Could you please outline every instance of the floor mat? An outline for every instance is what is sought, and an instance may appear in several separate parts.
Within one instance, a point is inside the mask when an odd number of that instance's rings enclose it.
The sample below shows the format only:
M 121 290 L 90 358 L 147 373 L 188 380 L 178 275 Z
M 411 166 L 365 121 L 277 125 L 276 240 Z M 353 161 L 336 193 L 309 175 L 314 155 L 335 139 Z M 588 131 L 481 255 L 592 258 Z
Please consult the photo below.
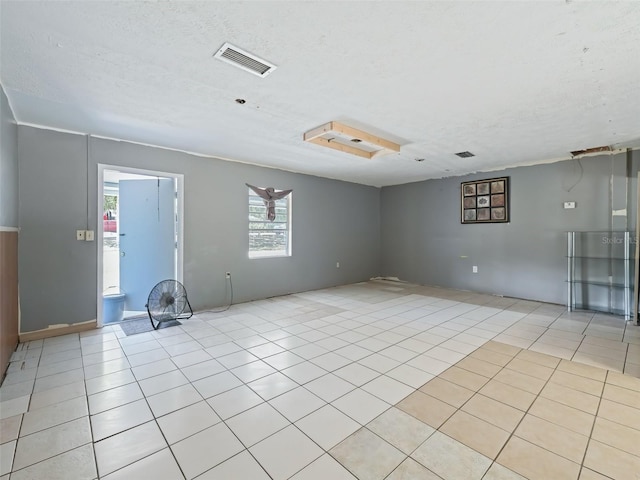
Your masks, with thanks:
M 148 317 L 145 318 L 140 318 L 128 320 L 123 321 L 119 324 L 121 329 L 127 336 L 151 331 L 154 329 Z M 170 320 L 161 322 L 158 329 L 162 329 L 174 326 L 181 325 L 181 322 L 174 320 Z

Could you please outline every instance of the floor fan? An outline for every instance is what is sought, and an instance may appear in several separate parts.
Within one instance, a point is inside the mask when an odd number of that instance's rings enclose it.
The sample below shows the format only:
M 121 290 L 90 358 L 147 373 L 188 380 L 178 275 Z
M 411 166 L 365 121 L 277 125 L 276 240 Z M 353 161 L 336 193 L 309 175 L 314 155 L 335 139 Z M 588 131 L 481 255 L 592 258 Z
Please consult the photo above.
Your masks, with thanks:
M 152 326 L 156 330 L 160 327 L 161 323 L 173 320 L 182 320 L 190 318 L 193 314 L 191 306 L 188 299 L 186 289 L 181 283 L 176 280 L 167 279 L 160 282 L 155 285 L 148 296 L 146 307 Z

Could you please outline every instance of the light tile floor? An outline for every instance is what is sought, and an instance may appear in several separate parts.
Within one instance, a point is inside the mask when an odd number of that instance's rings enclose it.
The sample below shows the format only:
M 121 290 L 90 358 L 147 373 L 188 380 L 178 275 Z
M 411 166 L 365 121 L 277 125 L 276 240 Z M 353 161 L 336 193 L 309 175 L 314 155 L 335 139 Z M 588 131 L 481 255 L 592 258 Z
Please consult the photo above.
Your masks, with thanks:
M 41 479 L 272 479 L 276 480 L 407 479 L 640 479 L 640 334 L 640 329 L 616 317 L 588 312 L 567 313 L 561 306 L 383 281 L 374 281 L 236 305 L 224 313 L 201 312 L 178 327 L 126 337 L 117 325 L 75 335 L 55 337 L 19 345 L 0 390 L 0 480 Z

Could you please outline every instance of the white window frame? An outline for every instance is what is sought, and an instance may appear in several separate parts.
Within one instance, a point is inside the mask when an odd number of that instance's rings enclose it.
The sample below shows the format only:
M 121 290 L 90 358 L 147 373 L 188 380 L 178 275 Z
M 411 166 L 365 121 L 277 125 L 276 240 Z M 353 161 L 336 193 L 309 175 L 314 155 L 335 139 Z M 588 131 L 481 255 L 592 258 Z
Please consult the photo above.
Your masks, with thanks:
M 286 202 L 287 210 L 287 217 L 286 222 L 271 222 L 267 220 L 266 206 L 264 204 L 263 200 L 250 189 L 248 189 L 247 217 L 248 221 L 247 225 L 248 229 L 248 257 L 252 259 L 275 258 L 292 257 L 292 233 L 292 193 L 280 200 L 275 201 L 277 205 L 282 202 Z M 286 224 L 286 229 L 278 229 L 286 231 L 287 246 L 285 250 L 251 250 L 251 232 L 259 229 L 251 229 L 252 223 L 263 223 L 264 225 L 277 224 L 279 225 Z M 251 220 L 249 209 L 250 207 L 252 198 L 257 203 L 258 199 L 264 211 L 264 219 L 257 222 Z M 266 229 L 268 231 L 277 229 Z

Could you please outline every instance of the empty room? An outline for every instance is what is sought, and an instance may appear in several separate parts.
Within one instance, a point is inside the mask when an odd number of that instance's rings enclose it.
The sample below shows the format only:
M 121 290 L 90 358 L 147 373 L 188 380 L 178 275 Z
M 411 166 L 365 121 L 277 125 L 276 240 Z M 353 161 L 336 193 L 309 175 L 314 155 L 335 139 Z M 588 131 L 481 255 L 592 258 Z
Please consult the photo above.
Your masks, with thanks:
M 640 1 L 576 1 L 34 1 L 0 0 L 0 480 L 355 480 L 634 480 L 640 478 L 640 245 L 637 240 L 640 194 Z

